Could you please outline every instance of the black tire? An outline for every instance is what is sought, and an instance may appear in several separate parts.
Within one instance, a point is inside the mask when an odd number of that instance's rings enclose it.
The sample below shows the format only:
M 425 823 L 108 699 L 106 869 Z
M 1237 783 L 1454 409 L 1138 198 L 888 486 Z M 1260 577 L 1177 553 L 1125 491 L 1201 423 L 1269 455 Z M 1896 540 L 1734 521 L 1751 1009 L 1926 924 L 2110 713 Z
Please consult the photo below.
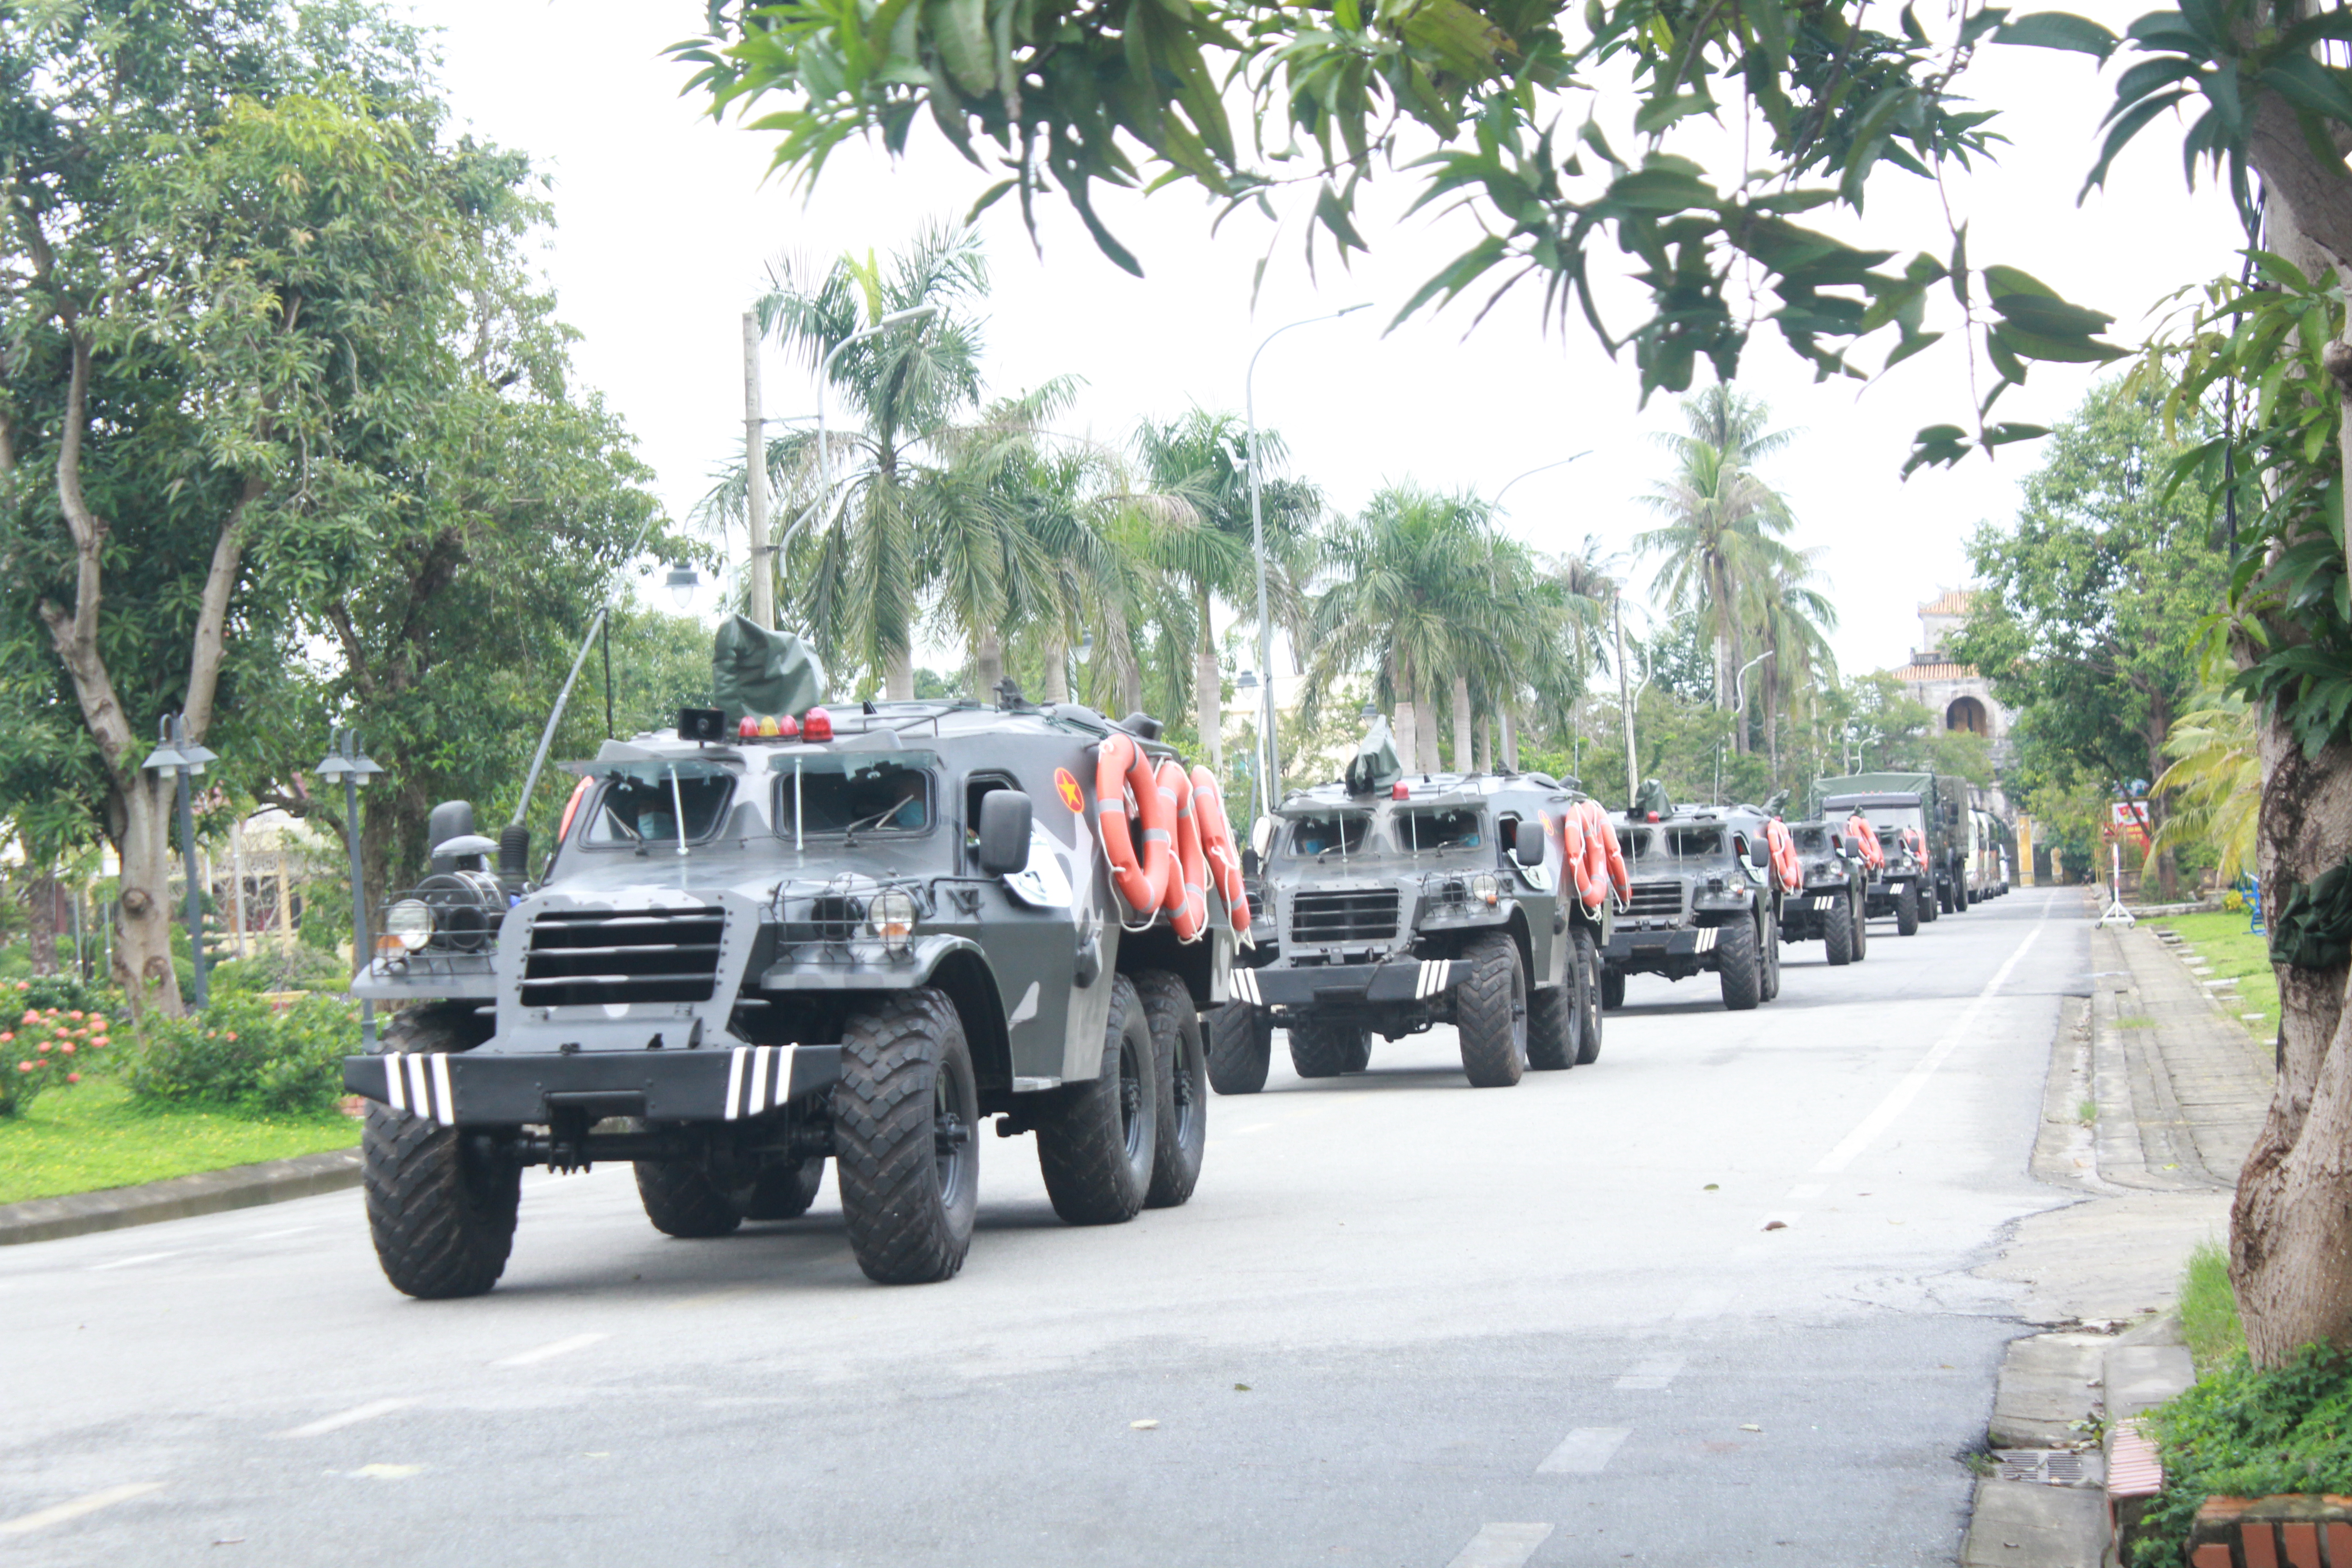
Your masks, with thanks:
M 1597 1059 L 1602 1047 L 1602 985 L 1597 944 L 1591 931 L 1578 926 L 1570 932 L 1573 943 L 1571 958 L 1577 1011 L 1579 1016 L 1577 1065 L 1589 1065 Z M 1622 1004 L 1622 979 L 1619 978 L 1619 999 Z
M 1620 1009 L 1624 1005 L 1626 991 L 1626 974 L 1622 972 L 1603 966 L 1600 984 L 1600 1003 L 1603 1012 Z
M 821 1188 L 825 1162 L 822 1155 L 796 1163 L 775 1165 L 762 1172 L 742 1208 L 743 1215 L 749 1220 L 772 1221 L 797 1218 L 808 1211 Z
M 1301 1079 L 1326 1079 L 1365 1068 L 1370 1056 L 1370 1031 L 1366 1026 L 1302 1020 L 1288 1026 L 1289 1052 L 1295 1071 Z
M 1156 1139 L 1152 1173 L 1143 1205 L 1149 1209 L 1179 1206 L 1190 1198 L 1199 1179 L 1205 1143 L 1207 1092 L 1205 1063 L 1197 1012 L 1188 985 L 1171 973 L 1151 970 L 1136 975 L 1136 987 L 1145 1011 L 1155 1055 Z
M 740 1226 L 751 1191 L 730 1193 L 720 1189 L 702 1169 L 690 1163 L 679 1161 L 635 1161 L 635 1180 L 645 1213 L 656 1230 L 681 1239 L 709 1239 L 730 1235 Z
M 1727 1010 L 1742 1011 L 1755 1009 L 1762 1000 L 1762 957 L 1758 946 L 1756 927 L 1752 921 L 1740 917 L 1721 927 L 1717 948 L 1722 999 Z
M 363 1126 L 362 1146 L 365 1206 L 374 1247 L 386 1279 L 402 1293 L 423 1300 L 456 1299 L 487 1293 L 500 1277 L 510 1253 L 520 1201 L 520 1163 L 474 1135 L 371 1101 Z M 386 1051 L 462 1051 L 478 1043 L 483 1034 L 469 1010 L 424 1005 L 402 1010 L 384 1028 L 381 1043 Z
M 1906 885 L 1896 900 L 1895 917 L 1899 934 L 1906 937 L 1916 935 L 1920 928 L 1921 915 L 1920 901 L 1916 889 Z
M 967 1257 L 977 1210 L 979 1115 L 975 1075 L 961 1017 L 944 994 L 926 986 L 891 996 L 851 1014 L 842 1031 L 841 1078 L 831 1094 L 836 1180 L 852 1250 L 866 1277 L 881 1284 L 918 1284 L 947 1280 L 960 1270 Z
M 1850 918 L 1853 933 L 1853 958 L 1855 962 L 1861 962 L 1867 958 L 1869 940 L 1868 921 L 1866 916 L 1866 894 L 1857 888 L 1850 897 Z
M 1273 1026 L 1260 1019 L 1250 1004 L 1236 1002 L 1226 1005 L 1211 1018 L 1206 1068 L 1210 1086 L 1220 1095 L 1254 1095 L 1263 1089 L 1270 1068 Z
M 1099 1073 L 1096 1079 L 1062 1088 L 1056 1106 L 1036 1131 L 1041 1171 L 1055 1213 L 1069 1225 L 1124 1224 L 1140 1211 L 1150 1185 L 1157 1145 L 1152 1041 L 1141 1000 L 1129 978 L 1118 974 L 1114 980 Z
M 1518 1083 L 1528 1065 L 1529 1031 L 1528 987 L 1517 944 L 1507 934 L 1490 931 L 1468 942 L 1462 955 L 1472 964 L 1471 975 L 1455 989 L 1454 1015 L 1464 1070 L 1473 1087 L 1508 1087 Z
M 1573 973 L 1559 986 L 1533 988 L 1528 996 L 1528 1065 L 1530 1069 L 1545 1071 L 1566 1070 L 1576 1065 L 1578 1049 L 1575 981 Z
M 1764 925 L 1759 945 L 1759 998 L 1765 1002 L 1775 1000 L 1780 993 L 1781 977 L 1781 946 L 1777 918 L 1768 911 L 1763 916 Z
M 1856 958 L 1856 929 L 1852 900 L 1849 897 L 1839 897 L 1822 917 L 1822 931 L 1826 960 L 1829 965 L 1842 967 L 1851 964 Z

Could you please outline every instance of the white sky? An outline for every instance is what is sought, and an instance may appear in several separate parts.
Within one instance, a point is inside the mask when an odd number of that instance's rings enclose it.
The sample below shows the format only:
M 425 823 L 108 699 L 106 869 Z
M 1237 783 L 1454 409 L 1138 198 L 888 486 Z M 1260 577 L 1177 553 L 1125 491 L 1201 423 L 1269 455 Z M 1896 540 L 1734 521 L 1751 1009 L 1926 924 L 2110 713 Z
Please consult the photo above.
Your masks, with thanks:
M 991 389 L 1007 393 L 1066 373 L 1087 383 L 1076 428 L 1119 442 L 1140 416 L 1173 416 L 1192 404 L 1239 410 L 1249 354 L 1272 328 L 1362 300 L 1375 309 L 1286 335 L 1259 362 L 1257 413 L 1290 442 L 1295 468 L 1348 510 L 1391 479 L 1494 493 L 1517 474 L 1587 447 L 1592 456 L 1517 484 L 1507 499 L 1511 527 L 1539 548 L 1564 549 L 1589 532 L 1621 545 L 1649 521 L 1635 499 L 1665 466 L 1651 434 L 1681 426 L 1669 398 L 1641 410 L 1632 355 L 1612 363 L 1580 324 L 1546 335 L 1532 295 L 1508 302 L 1469 334 L 1470 308 L 1380 330 L 1420 282 L 1468 243 L 1460 218 L 1367 222 L 1372 256 L 1310 279 L 1286 231 L 1252 311 L 1252 272 L 1269 238 L 1264 224 L 1238 217 L 1213 240 L 1201 200 L 1175 188 L 1150 200 L 1106 193 L 1098 209 L 1147 268 L 1139 282 L 1108 263 L 1064 207 L 1041 203 L 1044 257 L 1033 249 L 1008 199 L 982 219 L 995 283 L 987 367 Z M 593 0 L 417 0 L 416 18 L 444 30 L 445 79 L 460 124 L 533 157 L 553 178 L 558 226 L 544 261 L 565 319 L 583 333 L 575 363 L 630 426 L 674 515 L 681 515 L 742 437 L 739 319 L 773 256 L 890 249 L 926 218 L 959 214 L 987 182 L 926 126 L 897 168 L 874 149 L 838 154 L 810 201 L 763 177 L 771 139 L 698 117 L 662 47 L 698 29 L 702 5 Z M 1834 645 L 1849 670 L 1900 663 L 1918 637 L 1916 605 L 1965 578 L 1964 539 L 1979 519 L 2007 520 L 2036 446 L 1898 481 L 1912 431 L 1931 422 L 1966 423 L 1969 399 L 1954 337 L 1868 389 L 1821 385 L 1769 333 L 1750 346 L 1741 384 L 1804 436 L 1766 471 L 1794 501 L 1798 545 L 1817 546 L 1843 621 Z M 2002 164 L 1949 188 L 1975 260 L 2022 266 L 2070 299 L 2116 313 L 2116 341 L 2136 341 L 2146 314 L 2170 289 L 2234 268 L 2235 219 L 2212 192 L 2184 193 L 2174 124 L 2160 119 L 2082 209 L 2073 205 L 2111 90 L 2084 56 L 1987 47 L 1967 79 L 2014 142 Z M 1869 229 L 1806 219 L 1882 248 L 1948 250 L 1932 188 L 1889 173 L 1874 193 Z M 2086 370 L 2042 365 L 1997 408 L 1999 417 L 2054 425 L 2089 384 Z M 814 412 L 813 378 L 772 353 L 764 372 L 770 416 Z M 2104 0 L 2078 8 L 2120 31 L 2137 8 Z M 1395 177 L 1383 202 L 1396 211 L 1412 186 Z

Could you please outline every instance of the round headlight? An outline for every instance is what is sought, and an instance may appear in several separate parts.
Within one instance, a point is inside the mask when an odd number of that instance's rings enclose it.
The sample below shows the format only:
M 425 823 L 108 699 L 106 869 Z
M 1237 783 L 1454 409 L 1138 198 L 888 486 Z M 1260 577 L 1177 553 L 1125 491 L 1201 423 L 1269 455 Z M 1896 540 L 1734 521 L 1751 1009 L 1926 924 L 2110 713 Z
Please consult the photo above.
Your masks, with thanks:
M 1499 890 L 1496 879 L 1491 874 L 1480 873 L 1471 879 L 1470 889 L 1473 896 L 1486 904 L 1493 905 L 1497 902 Z
M 433 931 L 433 915 L 425 901 L 407 898 L 393 904 L 385 914 L 385 933 L 399 942 L 411 952 L 422 949 L 430 941 Z
M 916 902 L 903 890 L 887 889 L 875 895 L 868 907 L 868 925 L 873 933 L 882 939 L 887 949 L 892 952 L 903 952 L 910 942 L 917 917 Z

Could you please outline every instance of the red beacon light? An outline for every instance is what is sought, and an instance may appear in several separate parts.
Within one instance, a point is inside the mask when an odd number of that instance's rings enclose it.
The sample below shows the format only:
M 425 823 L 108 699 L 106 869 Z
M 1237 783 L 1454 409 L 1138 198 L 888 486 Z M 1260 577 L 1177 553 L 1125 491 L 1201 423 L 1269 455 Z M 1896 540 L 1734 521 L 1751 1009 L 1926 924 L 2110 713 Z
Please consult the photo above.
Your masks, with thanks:
M 1646 814 L 1646 821 L 1653 824 L 1657 823 L 1661 820 L 1661 815 L 1654 810 Z
M 798 720 L 790 714 L 780 716 L 777 726 L 777 732 L 780 738 L 787 740 L 800 739 L 802 732 L 802 725 Z
M 833 721 L 827 710 L 822 706 L 810 708 L 803 719 L 801 727 L 804 739 L 813 742 L 827 742 L 833 738 Z
M 759 719 L 755 716 L 747 714 L 739 721 L 738 731 L 739 738 L 746 740 L 756 739 L 759 734 Z
M 1391 786 L 1391 799 L 1399 801 L 1409 799 L 1409 786 L 1401 781 Z

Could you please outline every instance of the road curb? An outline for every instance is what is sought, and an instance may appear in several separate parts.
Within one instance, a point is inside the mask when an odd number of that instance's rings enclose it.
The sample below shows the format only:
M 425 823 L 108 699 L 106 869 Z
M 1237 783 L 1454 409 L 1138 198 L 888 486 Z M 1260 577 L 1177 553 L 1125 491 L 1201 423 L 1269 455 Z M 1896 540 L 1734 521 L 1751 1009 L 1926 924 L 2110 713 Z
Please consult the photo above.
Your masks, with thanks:
M 0 1246 L 37 1242 L 291 1200 L 357 1186 L 361 1180 L 361 1155 L 356 1147 L 234 1167 L 137 1185 L 0 1205 Z

